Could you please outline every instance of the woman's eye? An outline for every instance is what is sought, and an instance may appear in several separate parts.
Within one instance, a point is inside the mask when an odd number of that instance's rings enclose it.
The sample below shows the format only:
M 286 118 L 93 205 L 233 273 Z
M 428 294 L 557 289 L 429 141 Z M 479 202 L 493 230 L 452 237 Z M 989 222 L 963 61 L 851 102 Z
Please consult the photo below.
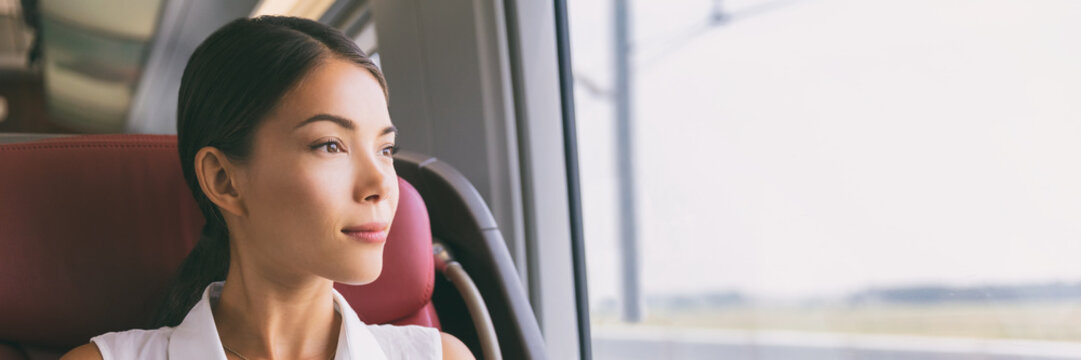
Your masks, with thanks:
M 383 155 L 388 156 L 392 156 L 398 152 L 400 146 L 394 145 L 393 146 L 389 146 L 383 149 L 382 151 Z
M 343 152 L 343 148 L 341 144 L 336 141 L 330 141 L 319 144 L 313 146 L 313 150 L 316 149 L 320 149 L 325 151 L 329 153 L 336 153 Z

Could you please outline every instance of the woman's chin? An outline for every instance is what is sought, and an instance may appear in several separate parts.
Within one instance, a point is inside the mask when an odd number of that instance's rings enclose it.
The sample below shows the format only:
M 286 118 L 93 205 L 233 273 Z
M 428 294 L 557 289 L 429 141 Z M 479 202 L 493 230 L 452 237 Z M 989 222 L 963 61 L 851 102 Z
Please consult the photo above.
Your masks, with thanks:
M 329 277 L 336 282 L 351 285 L 365 285 L 373 282 L 380 276 L 383 266 L 383 248 L 381 243 L 379 246 L 371 247 L 366 247 L 357 251 L 359 249 L 350 249 L 345 258 L 340 258 L 339 267 L 333 271 L 335 276 Z
M 351 269 L 334 281 L 336 282 L 349 285 L 365 285 L 374 282 L 380 276 L 382 269 L 382 259 L 378 259 L 374 261 L 363 261 L 361 266 Z

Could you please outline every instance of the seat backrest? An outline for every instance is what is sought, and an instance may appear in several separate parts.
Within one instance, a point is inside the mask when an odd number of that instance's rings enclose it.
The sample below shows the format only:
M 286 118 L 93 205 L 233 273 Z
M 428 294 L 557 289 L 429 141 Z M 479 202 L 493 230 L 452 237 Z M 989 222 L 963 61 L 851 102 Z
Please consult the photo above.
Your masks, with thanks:
M 56 358 L 59 354 L 100 333 L 146 327 L 181 261 L 195 244 L 204 221 L 181 174 L 175 135 L 95 135 L 67 137 L 0 145 L 0 359 Z M 430 299 L 434 283 L 429 222 L 423 199 L 410 184 L 399 178 L 401 198 L 384 254 L 384 269 L 379 279 L 367 286 L 336 286 L 365 322 L 440 326 Z
M 448 164 L 428 155 L 403 151 L 394 157 L 398 177 L 409 180 L 424 199 L 431 217 L 430 228 L 433 236 L 455 255 L 456 259 L 469 274 L 485 304 L 496 332 L 503 357 L 509 359 L 548 359 L 547 350 L 538 323 L 498 225 L 480 194 L 464 175 Z M 441 276 L 436 281 L 433 301 L 444 324 L 443 330 L 458 337 L 476 354 L 482 353 L 477 333 L 470 319 L 471 315 L 457 288 Z

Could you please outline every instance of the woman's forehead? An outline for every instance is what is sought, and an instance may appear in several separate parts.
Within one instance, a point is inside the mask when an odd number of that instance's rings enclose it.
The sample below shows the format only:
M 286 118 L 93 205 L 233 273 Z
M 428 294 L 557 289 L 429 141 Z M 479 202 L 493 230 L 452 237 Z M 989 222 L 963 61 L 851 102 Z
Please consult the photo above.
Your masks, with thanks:
M 326 115 L 351 122 L 355 130 L 365 132 L 380 132 L 391 125 L 384 93 L 377 79 L 365 68 L 350 62 L 334 59 L 317 66 L 299 80 L 295 87 L 285 94 L 271 115 L 271 120 L 287 130 L 293 130 L 315 116 Z

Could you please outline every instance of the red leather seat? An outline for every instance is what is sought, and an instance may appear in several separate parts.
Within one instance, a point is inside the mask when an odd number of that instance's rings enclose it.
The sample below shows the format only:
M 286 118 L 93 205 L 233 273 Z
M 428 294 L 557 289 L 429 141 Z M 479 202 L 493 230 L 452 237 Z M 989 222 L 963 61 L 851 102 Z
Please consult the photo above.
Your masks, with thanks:
M 21 143 L 0 145 L 0 359 L 52 359 L 100 333 L 146 327 L 180 262 L 196 242 L 203 220 L 181 174 L 174 135 L 96 135 L 59 138 Z M 431 301 L 434 283 L 429 220 L 425 204 L 415 188 L 400 178 L 401 199 L 385 251 L 384 269 L 379 279 L 367 286 L 337 286 L 365 322 L 441 326 Z

